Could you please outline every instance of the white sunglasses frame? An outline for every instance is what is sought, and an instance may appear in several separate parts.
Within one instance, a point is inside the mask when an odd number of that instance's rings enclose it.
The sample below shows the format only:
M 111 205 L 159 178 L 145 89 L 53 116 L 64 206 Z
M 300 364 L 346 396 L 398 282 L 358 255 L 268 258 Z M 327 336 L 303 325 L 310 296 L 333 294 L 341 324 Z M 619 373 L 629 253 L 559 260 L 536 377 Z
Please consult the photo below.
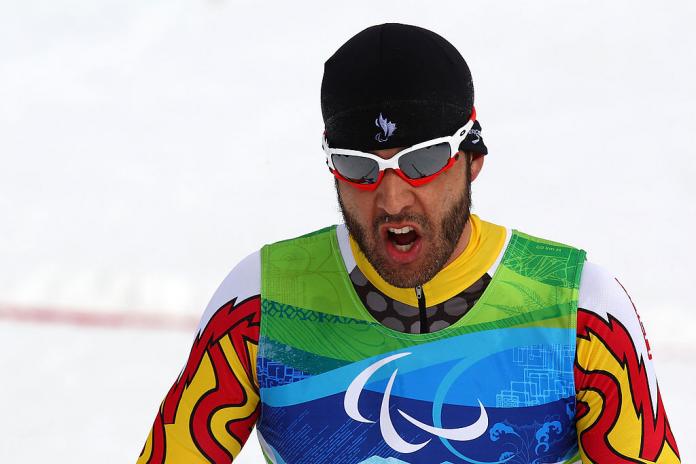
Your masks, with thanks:
M 456 131 L 453 135 L 436 138 L 411 146 L 399 152 L 394 156 L 388 159 L 385 159 L 371 153 L 355 150 L 335 148 L 329 148 L 325 133 L 322 138 L 322 147 L 326 155 L 326 162 L 330 170 L 336 177 L 349 183 L 357 187 L 370 190 L 375 189 L 380 182 L 386 169 L 392 169 L 401 177 L 408 182 L 415 186 L 426 183 L 433 177 L 440 173 L 451 164 L 451 159 L 457 156 L 461 142 L 465 139 L 471 130 L 475 122 L 475 109 L 470 120 L 463 126 Z M 439 144 L 445 142 L 449 143 L 451 151 L 450 160 L 444 168 L 432 175 L 417 179 L 412 179 L 406 176 L 400 168 L 398 163 L 400 158 L 414 151 L 427 147 Z M 377 163 L 379 168 L 379 174 L 378 178 L 374 183 L 364 184 L 358 183 L 345 178 L 338 172 L 333 163 L 332 158 L 333 154 L 354 156 L 371 159 Z

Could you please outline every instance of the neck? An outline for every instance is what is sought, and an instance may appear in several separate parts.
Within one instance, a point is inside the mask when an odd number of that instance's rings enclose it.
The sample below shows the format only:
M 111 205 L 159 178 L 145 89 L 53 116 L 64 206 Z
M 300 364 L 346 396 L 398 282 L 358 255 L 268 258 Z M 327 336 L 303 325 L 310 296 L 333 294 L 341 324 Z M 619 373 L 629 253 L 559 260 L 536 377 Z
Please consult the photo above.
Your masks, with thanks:
M 491 267 L 499 256 L 504 246 L 507 234 L 504 227 L 483 221 L 472 214 L 466 223 L 465 228 L 455 248 L 446 264 L 432 280 L 423 284 L 422 288 L 427 297 L 428 305 L 436 305 L 452 297 L 466 289 L 483 276 Z M 367 260 L 355 241 L 349 236 L 350 247 L 357 266 L 365 277 L 383 293 L 393 299 L 414 307 L 418 307 L 418 302 L 413 288 L 399 288 L 392 286 L 382 279 Z
M 449 258 L 444 265 L 443 268 L 447 266 L 458 258 L 466 248 L 469 243 L 471 236 L 471 218 L 469 217 L 462 232 L 456 245 Z

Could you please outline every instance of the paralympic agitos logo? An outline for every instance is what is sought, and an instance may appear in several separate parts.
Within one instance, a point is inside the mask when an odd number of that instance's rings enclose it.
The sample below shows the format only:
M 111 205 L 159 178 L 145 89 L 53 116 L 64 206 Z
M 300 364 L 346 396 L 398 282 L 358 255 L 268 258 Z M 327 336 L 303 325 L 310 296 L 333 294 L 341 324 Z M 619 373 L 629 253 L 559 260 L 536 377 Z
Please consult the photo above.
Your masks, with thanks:
M 488 427 L 488 416 L 483 404 L 479 400 L 480 417 L 472 424 L 458 428 L 446 428 L 436 427 L 419 421 L 400 409 L 397 409 L 398 413 L 409 422 L 422 430 L 435 436 L 454 441 L 472 441 L 485 433 Z M 395 368 L 386 386 L 380 408 L 379 421 L 380 431 L 386 444 L 396 451 L 402 453 L 413 453 L 427 445 L 432 439 L 419 443 L 410 443 L 404 440 L 395 428 L 390 416 L 390 397 L 393 384 L 399 369 Z M 366 418 L 359 412 L 358 401 L 361 393 L 371 376 L 384 366 L 397 359 L 410 355 L 410 351 L 389 356 L 373 363 L 356 376 L 347 389 L 344 398 L 344 410 L 354 420 L 365 423 L 375 423 L 375 421 Z

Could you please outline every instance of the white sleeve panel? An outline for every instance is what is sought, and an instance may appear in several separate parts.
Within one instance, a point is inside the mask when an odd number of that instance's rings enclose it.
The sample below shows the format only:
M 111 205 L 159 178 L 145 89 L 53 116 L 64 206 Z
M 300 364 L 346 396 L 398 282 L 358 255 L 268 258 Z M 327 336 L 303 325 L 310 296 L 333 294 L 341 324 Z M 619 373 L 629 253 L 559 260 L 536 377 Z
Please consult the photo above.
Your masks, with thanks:
M 261 277 L 261 268 L 260 251 L 256 251 L 239 262 L 225 278 L 213 295 L 202 316 L 197 333 L 200 334 L 218 309 L 230 301 L 235 298 L 240 302 L 253 296 L 260 295 Z
M 644 329 L 636 308 L 626 290 L 614 276 L 601 266 L 590 262 L 585 262 L 581 276 L 579 294 L 579 308 L 595 313 L 609 323 L 620 323 L 628 332 L 641 362 L 645 365 L 649 384 L 653 410 L 657 412 L 657 383 L 648 343 Z

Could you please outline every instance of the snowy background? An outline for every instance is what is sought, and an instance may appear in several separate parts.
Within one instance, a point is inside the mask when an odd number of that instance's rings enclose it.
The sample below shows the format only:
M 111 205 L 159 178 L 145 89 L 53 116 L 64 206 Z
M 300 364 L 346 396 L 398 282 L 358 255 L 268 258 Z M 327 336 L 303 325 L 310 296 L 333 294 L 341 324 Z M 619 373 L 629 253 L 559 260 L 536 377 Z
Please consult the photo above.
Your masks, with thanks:
M 322 129 L 319 93 L 324 61 L 348 38 L 369 25 L 392 21 L 416 24 L 439 32 L 459 49 L 473 70 L 478 114 L 490 153 L 474 188 L 474 210 L 484 219 L 585 248 L 592 260 L 612 270 L 632 294 L 650 337 L 665 405 L 685 463 L 696 459 L 696 446 L 690 438 L 695 407 L 692 387 L 696 379 L 696 346 L 692 303 L 696 185 L 695 117 L 696 46 L 694 2 L 601 1 L 537 2 L 417 2 L 413 1 L 285 2 L 163 0 L 7 0 L 0 2 L 0 424 L 0 462 L 135 462 L 160 402 L 186 359 L 195 321 L 219 283 L 236 262 L 265 243 L 300 234 L 339 221 L 332 180 L 324 164 L 319 142 Z M 175 329 L 114 328 L 49 323 L 32 309 L 81 313 L 76 322 L 111 316 L 185 321 Z M 263 462 L 254 434 L 237 461 L 243 464 Z

